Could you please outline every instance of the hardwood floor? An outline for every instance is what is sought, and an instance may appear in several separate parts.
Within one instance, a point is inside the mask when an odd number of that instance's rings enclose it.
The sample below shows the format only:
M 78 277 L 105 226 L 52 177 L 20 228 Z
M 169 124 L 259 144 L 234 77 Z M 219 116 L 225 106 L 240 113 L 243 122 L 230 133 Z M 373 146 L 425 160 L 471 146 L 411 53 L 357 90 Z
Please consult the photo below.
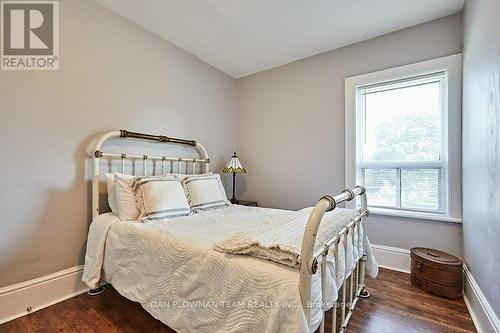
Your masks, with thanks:
M 360 300 L 349 325 L 348 333 L 382 333 L 445 332 L 449 333 L 458 332 L 476 332 L 463 300 L 448 300 L 428 294 L 412 286 L 409 282 L 408 274 L 381 269 L 380 275 L 376 280 L 368 279 L 367 286 L 371 293 L 371 298 Z M 96 297 L 90 297 L 84 294 L 62 302 L 19 319 L 0 325 L 0 332 L 151 332 L 174 332 L 150 315 L 137 303 L 129 301 L 117 293 L 112 287 L 108 286 L 106 292 Z
M 371 294 L 370 298 L 360 300 L 349 325 L 348 333 L 389 333 L 396 332 L 405 333 L 424 332 L 428 333 L 435 332 L 451 333 L 458 332 L 476 332 L 470 316 L 463 300 L 449 300 L 426 293 L 412 285 L 409 281 L 409 274 L 382 269 L 377 280 L 367 279 L 367 286 Z

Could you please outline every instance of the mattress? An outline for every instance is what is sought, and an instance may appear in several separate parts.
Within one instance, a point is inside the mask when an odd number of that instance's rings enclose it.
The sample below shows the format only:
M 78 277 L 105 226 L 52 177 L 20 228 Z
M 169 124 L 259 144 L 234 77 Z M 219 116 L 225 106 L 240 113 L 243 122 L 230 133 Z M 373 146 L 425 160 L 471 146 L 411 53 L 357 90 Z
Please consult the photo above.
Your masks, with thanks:
M 178 332 L 312 332 L 318 327 L 324 312 L 319 306 L 311 308 L 311 324 L 307 324 L 302 308 L 299 290 L 299 270 L 273 262 L 248 256 L 224 254 L 213 250 L 213 244 L 228 238 L 238 232 L 257 226 L 267 219 L 291 212 L 282 210 L 232 205 L 228 207 L 182 217 L 147 223 L 140 223 L 133 221 L 121 221 L 111 213 L 99 215 L 93 222 L 90 229 L 84 280 L 91 281 L 102 264 L 102 279 L 111 284 L 121 294 L 129 299 L 140 303 L 153 316 Z M 320 275 L 316 273 L 313 277 L 312 291 L 314 304 L 321 304 Z M 328 286 L 329 303 L 337 298 L 337 283 L 333 282 Z M 97 251 L 99 240 L 102 244 L 102 263 L 98 260 L 99 254 L 88 252 Z

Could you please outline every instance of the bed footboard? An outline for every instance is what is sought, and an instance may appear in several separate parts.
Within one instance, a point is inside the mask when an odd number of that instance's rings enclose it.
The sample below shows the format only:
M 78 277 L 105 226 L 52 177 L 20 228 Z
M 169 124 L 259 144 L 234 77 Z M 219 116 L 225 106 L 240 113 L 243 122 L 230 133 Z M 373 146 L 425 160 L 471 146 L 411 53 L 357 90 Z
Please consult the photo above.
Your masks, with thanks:
M 361 230 L 355 226 L 362 224 L 363 228 L 363 238 L 364 250 L 366 245 L 366 231 L 365 224 L 368 213 L 365 187 L 357 186 L 352 189 L 348 189 L 335 196 L 324 196 L 314 207 L 309 217 L 305 231 L 301 250 L 300 291 L 303 309 L 308 323 L 310 323 L 310 310 L 312 306 L 322 306 L 325 311 L 323 304 L 319 305 L 313 304 L 311 289 L 313 275 L 318 271 L 318 266 L 321 266 L 321 293 L 325 294 L 327 255 L 331 250 L 334 256 L 336 273 L 338 274 L 339 247 L 342 239 L 346 240 L 342 243 L 347 247 L 347 238 L 352 237 L 354 245 L 354 233 Z M 351 317 L 359 297 L 368 297 L 369 293 L 365 290 L 365 270 L 367 255 L 365 251 L 351 272 L 347 273 L 340 289 L 339 297 L 333 306 L 332 317 L 332 332 L 344 332 Z M 344 202 L 352 200 L 359 195 L 361 199 L 361 206 L 358 217 L 353 220 L 332 236 L 315 251 L 315 245 L 317 233 L 324 214 Z M 319 327 L 319 333 L 324 333 L 326 312 Z M 344 252 L 347 257 L 347 251 Z

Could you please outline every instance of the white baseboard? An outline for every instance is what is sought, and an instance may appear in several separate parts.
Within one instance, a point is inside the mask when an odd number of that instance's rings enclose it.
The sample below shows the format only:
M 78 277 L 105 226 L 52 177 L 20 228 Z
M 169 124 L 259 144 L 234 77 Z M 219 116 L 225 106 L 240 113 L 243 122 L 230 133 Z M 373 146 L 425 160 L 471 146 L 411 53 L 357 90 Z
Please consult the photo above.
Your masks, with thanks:
M 379 266 L 385 268 L 406 273 L 409 273 L 411 264 L 410 255 L 410 251 L 406 249 L 392 247 L 381 245 L 372 244 L 372 251 Z
M 464 288 L 464 300 L 478 333 L 500 333 L 500 321 L 491 307 L 488 301 L 471 273 L 466 265 L 464 265 L 464 275 L 465 279 Z
M 87 291 L 88 287 L 81 282 L 83 270 L 83 264 L 38 278 L 2 288 L 0 288 L 0 324 L 20 317 L 44 308 Z M 30 311 L 26 310 L 31 307 Z

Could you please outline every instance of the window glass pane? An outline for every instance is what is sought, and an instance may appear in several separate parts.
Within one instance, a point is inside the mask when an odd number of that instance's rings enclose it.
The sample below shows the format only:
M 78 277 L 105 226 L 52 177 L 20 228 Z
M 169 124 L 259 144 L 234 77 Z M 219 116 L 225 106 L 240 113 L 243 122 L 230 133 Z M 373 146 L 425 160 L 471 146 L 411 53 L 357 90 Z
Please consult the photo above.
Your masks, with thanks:
M 439 161 L 441 154 L 441 116 L 440 81 L 435 81 L 412 86 L 401 87 L 388 90 L 368 92 L 364 96 L 365 108 L 365 142 L 363 154 L 365 161 Z
M 421 210 L 438 211 L 440 209 L 441 169 L 401 169 L 401 204 L 402 208 L 405 208 Z
M 371 206 L 380 206 L 393 207 L 397 204 L 396 199 L 396 194 L 397 174 L 395 169 L 364 169 L 365 186 L 369 200 L 368 204 Z

